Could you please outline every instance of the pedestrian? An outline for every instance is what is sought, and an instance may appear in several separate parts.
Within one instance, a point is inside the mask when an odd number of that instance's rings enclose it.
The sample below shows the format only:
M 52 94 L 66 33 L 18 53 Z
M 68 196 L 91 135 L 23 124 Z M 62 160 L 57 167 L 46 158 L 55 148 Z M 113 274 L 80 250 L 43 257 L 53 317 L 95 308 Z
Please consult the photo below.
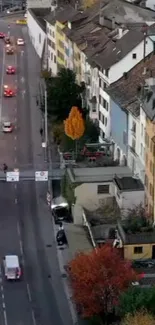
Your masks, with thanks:
M 43 135 L 43 128 L 40 128 L 40 134 L 42 138 Z
M 3 170 L 5 174 L 6 173 L 8 169 L 8 167 L 4 162 L 3 166 Z

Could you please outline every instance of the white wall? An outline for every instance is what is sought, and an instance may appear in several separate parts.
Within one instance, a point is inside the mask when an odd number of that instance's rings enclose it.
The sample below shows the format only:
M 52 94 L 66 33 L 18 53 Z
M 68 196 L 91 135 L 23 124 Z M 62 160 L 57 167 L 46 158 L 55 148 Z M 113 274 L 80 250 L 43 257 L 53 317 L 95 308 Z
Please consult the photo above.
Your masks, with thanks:
M 75 194 L 76 202 L 75 207 L 76 205 L 80 206 L 79 205 L 91 211 L 95 210 L 96 209 L 100 206 L 100 200 L 104 198 L 113 196 L 114 194 L 114 186 L 112 182 L 111 183 L 107 183 L 103 182 L 105 183 L 84 183 L 75 188 Z M 99 184 L 100 185 L 106 185 L 109 184 L 109 194 L 98 194 L 97 189 Z
M 56 52 L 55 31 L 55 25 L 52 25 L 47 22 L 46 23 L 47 39 L 48 60 L 48 69 L 51 71 L 52 75 L 56 75 L 57 73 L 57 69 L 56 56 Z M 53 44 L 51 47 L 48 43 L 48 38 Z
M 27 0 L 27 6 L 28 10 L 30 8 L 50 8 L 51 6 L 51 0 Z
M 27 20 L 28 32 L 33 45 L 36 51 L 36 52 L 41 59 L 42 56 L 44 47 L 45 37 L 46 39 L 46 34 L 37 23 L 33 17 L 28 10 L 27 16 Z
M 128 145 L 129 143 L 128 150 L 128 165 L 131 169 L 141 180 L 144 184 L 145 170 L 145 122 L 145 114 L 142 114 L 142 110 L 139 118 L 135 118 L 132 114 L 129 113 L 128 124 L 129 122 L 128 129 Z M 136 144 L 135 155 L 130 148 L 131 145 L 132 147 L 132 138 L 136 140 Z M 132 132 L 133 120 L 136 124 L 136 132 L 135 134 Z M 143 126 L 143 130 L 142 132 L 142 128 Z M 142 137 L 142 133 L 143 131 L 143 135 Z
M 65 64 L 66 68 L 73 70 L 74 68 L 73 50 L 72 42 L 67 38 L 66 39 L 64 45 L 65 43 Z
M 109 73 L 109 80 L 110 84 L 116 81 L 123 76 L 123 73 L 129 71 L 137 64 L 143 59 L 144 53 L 144 43 L 143 41 L 128 54 L 121 60 L 110 68 Z M 146 40 L 147 41 L 146 46 L 146 50 L 145 54 L 146 56 L 150 54 L 153 50 L 153 43 L 152 41 L 148 36 Z M 136 53 L 137 56 L 136 59 L 133 59 L 132 56 L 133 53 Z
M 116 200 L 118 205 L 122 211 L 122 217 L 123 215 L 125 216 L 131 208 L 140 204 L 144 205 L 144 198 L 145 194 L 144 190 L 138 191 L 139 190 L 133 191 L 127 191 L 123 192 L 118 190 L 117 186 L 115 184 L 115 190 L 114 188 Z

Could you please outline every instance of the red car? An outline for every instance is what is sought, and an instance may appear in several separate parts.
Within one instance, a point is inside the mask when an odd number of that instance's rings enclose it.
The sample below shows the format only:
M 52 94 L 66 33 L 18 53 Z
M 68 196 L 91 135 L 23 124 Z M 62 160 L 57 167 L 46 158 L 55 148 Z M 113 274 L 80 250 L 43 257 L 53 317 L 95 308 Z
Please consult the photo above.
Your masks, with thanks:
M 13 73 L 14 75 L 16 71 L 15 67 L 11 66 L 8 66 L 6 69 L 6 73 L 12 75 Z
M 0 33 L 0 39 L 4 39 L 5 38 L 5 34 L 1 32 Z
M 4 93 L 3 91 L 4 97 L 11 97 L 15 96 L 15 91 L 10 88 L 6 85 L 4 87 Z

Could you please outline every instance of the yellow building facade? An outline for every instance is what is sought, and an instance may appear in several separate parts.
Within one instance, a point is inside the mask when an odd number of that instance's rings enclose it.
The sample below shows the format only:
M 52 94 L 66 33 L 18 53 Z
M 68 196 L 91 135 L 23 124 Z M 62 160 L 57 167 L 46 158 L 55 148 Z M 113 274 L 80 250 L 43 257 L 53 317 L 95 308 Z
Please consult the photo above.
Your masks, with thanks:
M 133 260 L 148 259 L 152 259 L 152 257 L 154 257 L 155 242 L 154 244 L 150 243 L 146 244 L 142 244 L 126 245 L 123 246 L 124 254 L 124 258 L 128 260 Z
M 65 35 L 63 31 L 64 27 L 65 27 L 64 24 L 63 24 L 58 21 L 57 20 L 55 25 L 56 35 L 56 40 L 57 56 L 57 66 L 58 72 L 61 67 L 66 67 L 65 62 Z
M 146 207 L 148 211 L 148 215 L 153 219 L 151 220 L 155 220 L 155 124 L 151 122 L 149 118 L 146 118 L 146 124 L 145 143 L 145 184 L 146 192 L 145 190 L 146 196 Z

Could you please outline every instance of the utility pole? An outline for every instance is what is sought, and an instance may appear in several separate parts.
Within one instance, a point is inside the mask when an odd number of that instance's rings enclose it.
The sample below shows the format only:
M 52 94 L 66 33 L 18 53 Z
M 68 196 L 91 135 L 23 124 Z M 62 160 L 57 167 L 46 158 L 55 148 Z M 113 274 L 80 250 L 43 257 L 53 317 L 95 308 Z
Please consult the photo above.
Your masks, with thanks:
M 48 148 L 48 122 L 47 107 L 47 90 L 45 87 L 45 94 L 44 92 L 45 100 L 45 122 L 44 120 L 45 124 L 45 157 L 47 163 Z

